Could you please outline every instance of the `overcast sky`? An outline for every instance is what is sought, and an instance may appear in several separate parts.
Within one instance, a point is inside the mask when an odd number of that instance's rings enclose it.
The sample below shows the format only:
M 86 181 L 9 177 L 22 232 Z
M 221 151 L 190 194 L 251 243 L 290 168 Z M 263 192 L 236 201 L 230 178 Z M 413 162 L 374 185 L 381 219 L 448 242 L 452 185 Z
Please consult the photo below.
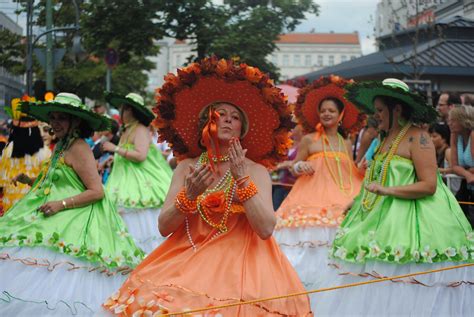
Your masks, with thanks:
M 309 32 L 313 29 L 317 32 L 329 32 L 331 31 L 343 33 L 350 33 L 355 31 L 359 31 L 359 38 L 361 42 L 362 51 L 364 55 L 375 51 L 373 32 L 374 25 L 373 20 L 378 0 L 314 0 L 320 7 L 320 16 L 308 15 L 306 20 L 297 27 L 296 32 Z M 8 14 L 13 20 L 17 21 L 17 17 L 12 13 L 18 4 L 14 3 L 13 0 L 0 0 L 0 10 Z M 25 29 L 25 19 L 19 18 L 18 23 Z
M 378 0 L 315 0 L 316 3 L 320 5 L 320 16 L 308 15 L 306 20 L 296 28 L 296 32 L 308 32 L 313 29 L 317 32 L 328 32 L 332 31 L 342 33 L 350 33 L 358 30 L 364 56 L 375 51 L 374 40 L 374 17 Z

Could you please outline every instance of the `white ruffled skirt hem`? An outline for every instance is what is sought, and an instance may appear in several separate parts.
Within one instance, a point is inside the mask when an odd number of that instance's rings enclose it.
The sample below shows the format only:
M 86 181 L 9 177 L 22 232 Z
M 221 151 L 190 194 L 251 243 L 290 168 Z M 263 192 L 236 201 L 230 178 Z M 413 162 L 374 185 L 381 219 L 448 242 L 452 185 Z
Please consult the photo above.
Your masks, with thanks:
M 100 311 L 102 303 L 123 284 L 127 276 L 120 273 L 108 274 L 103 269 L 95 267 L 90 263 L 40 247 L 12 247 L 0 249 L 0 274 L 1 278 L 0 289 L 0 310 L 2 316 L 90 316 Z
M 136 243 L 145 253 L 149 254 L 163 242 L 166 240 L 166 237 L 162 237 L 158 229 L 158 218 L 161 208 L 153 209 L 139 209 L 119 207 L 119 212 L 127 226 L 129 233 L 134 239 Z
M 317 315 L 328 316 L 432 316 L 472 316 L 474 309 L 474 267 L 465 267 L 459 269 L 416 276 L 399 280 L 394 280 L 313 294 L 310 296 L 312 309 Z M 329 259 L 329 265 L 325 267 L 319 267 L 318 273 L 319 277 L 314 277 L 312 283 L 305 286 L 309 289 L 318 289 L 374 280 L 384 277 L 396 276 L 454 266 L 461 263 L 411 264 L 400 265 L 373 261 L 362 264 L 355 264 Z
M 322 282 L 320 274 L 319 276 L 320 267 L 327 267 L 329 260 L 327 256 L 329 250 L 337 229 L 336 227 L 309 227 L 285 228 L 278 229 L 274 232 L 274 236 L 280 247 L 298 274 L 304 286 L 308 288 L 311 284 Z

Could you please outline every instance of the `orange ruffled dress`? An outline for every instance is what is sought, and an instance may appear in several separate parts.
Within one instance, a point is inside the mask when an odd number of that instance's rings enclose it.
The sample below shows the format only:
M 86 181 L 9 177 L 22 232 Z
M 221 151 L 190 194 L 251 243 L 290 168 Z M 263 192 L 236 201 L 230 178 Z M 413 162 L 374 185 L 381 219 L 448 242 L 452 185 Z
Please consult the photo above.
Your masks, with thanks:
M 358 169 L 350 158 L 343 152 L 334 152 L 318 152 L 309 156 L 307 160 L 311 165 L 315 172 L 312 176 L 305 175 L 298 177 L 292 189 L 278 210 L 277 214 L 278 218 L 278 228 L 285 227 L 325 226 L 332 227 L 336 227 L 342 222 L 344 207 L 359 193 L 362 182 L 363 176 L 358 174 Z M 338 167 L 336 160 L 340 160 L 341 176 L 339 176 Z M 340 180 L 342 177 L 342 184 Z
M 283 251 L 297 272 L 307 289 L 316 288 L 322 277 L 319 273 L 319 268 L 327 266 L 328 262 L 328 252 L 330 248 L 338 227 L 344 218 L 343 214 L 345 206 L 359 193 L 363 177 L 359 173 L 357 168 L 347 153 L 336 151 L 324 151 L 311 154 L 307 159 L 316 173 L 310 176 L 303 175 L 298 177 L 292 189 L 277 211 L 277 229 L 274 235 Z
M 233 211 L 227 222 L 228 232 L 220 234 L 203 221 L 199 214 L 188 215 L 184 224 L 142 262 L 133 272 L 121 288 L 104 303 L 104 307 L 118 315 L 129 316 L 135 313 L 182 312 L 192 309 L 216 306 L 243 300 L 250 300 L 288 294 L 305 290 L 293 268 L 273 238 L 263 240 L 252 230 L 241 205 L 232 205 Z M 300 296 L 291 298 L 269 301 L 261 303 L 207 311 L 210 316 L 218 314 L 225 316 L 312 316 L 308 296 Z M 203 317 L 204 312 L 195 313 Z

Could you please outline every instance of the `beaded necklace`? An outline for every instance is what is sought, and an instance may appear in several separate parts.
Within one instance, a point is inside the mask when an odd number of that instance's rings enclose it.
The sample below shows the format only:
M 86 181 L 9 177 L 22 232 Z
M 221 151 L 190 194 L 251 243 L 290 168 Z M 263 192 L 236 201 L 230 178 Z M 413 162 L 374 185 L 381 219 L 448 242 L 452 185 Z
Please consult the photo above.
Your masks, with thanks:
M 379 165 L 380 169 L 377 177 L 374 176 L 376 167 L 375 157 L 380 154 L 386 142 L 386 138 L 383 142 L 377 149 L 374 155 L 374 161 L 371 165 L 369 169 L 368 177 L 366 177 L 364 182 L 366 186 L 373 182 L 380 184 L 381 186 L 385 186 L 386 181 L 388 172 L 389 165 L 399 146 L 401 142 L 405 136 L 412 124 L 410 123 L 404 126 L 393 141 L 385 155 L 383 162 Z M 366 212 L 370 212 L 374 207 L 381 197 L 381 196 L 375 193 L 369 192 L 366 188 L 362 198 L 361 208 Z
M 323 149 L 324 156 L 326 165 L 334 182 L 338 185 L 341 192 L 345 194 L 350 196 L 353 191 L 352 169 L 352 165 L 349 161 L 349 177 L 350 189 L 351 190 L 347 191 L 344 185 L 344 178 L 342 172 L 341 164 L 341 160 L 338 154 L 341 150 L 341 144 L 344 149 L 344 152 L 348 158 L 347 147 L 344 145 L 344 141 L 341 135 L 337 132 L 338 142 L 338 150 L 337 152 L 334 150 L 330 141 L 326 134 L 324 132 L 322 141 Z M 337 167 L 337 171 L 339 180 L 337 178 L 328 160 L 326 148 L 326 140 L 329 145 L 330 151 L 335 154 L 335 159 Z
M 225 162 L 230 161 L 230 157 L 227 155 L 223 156 L 215 157 L 212 157 L 212 161 L 215 163 L 220 162 Z M 201 160 L 201 156 L 200 158 L 200 163 L 205 164 L 207 164 L 209 162 L 209 158 L 207 156 L 203 158 Z
M 235 193 L 236 189 L 236 185 L 229 168 L 219 181 L 213 188 L 207 189 L 197 199 L 197 209 L 202 219 L 209 225 L 213 228 L 217 229 L 221 233 L 227 232 L 227 221 L 231 211 L 231 207 Z M 202 205 L 203 200 L 205 200 L 207 196 L 213 193 L 219 192 L 223 192 L 225 199 L 225 211 L 223 216 L 220 221 L 216 223 L 212 220 L 210 215 L 206 209 Z M 207 152 L 203 152 L 200 157 L 198 161 L 199 166 L 208 162 L 208 157 Z

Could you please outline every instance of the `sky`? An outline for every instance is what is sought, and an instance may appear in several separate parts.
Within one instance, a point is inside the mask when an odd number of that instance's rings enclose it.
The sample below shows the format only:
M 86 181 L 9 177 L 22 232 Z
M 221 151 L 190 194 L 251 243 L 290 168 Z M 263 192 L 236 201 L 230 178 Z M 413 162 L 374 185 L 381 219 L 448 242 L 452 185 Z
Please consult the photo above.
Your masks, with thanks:
M 315 0 L 315 3 L 320 4 L 320 12 L 319 16 L 307 15 L 307 19 L 296 28 L 295 32 L 309 32 L 313 29 L 317 32 L 323 33 L 333 31 L 336 33 L 351 33 L 358 30 L 363 55 L 367 55 L 376 51 L 374 35 L 375 19 L 376 6 L 379 0 Z
M 369 54 L 375 51 L 374 30 L 373 32 L 374 24 L 373 19 L 376 9 L 376 4 L 381 0 L 314 0 L 314 2 L 320 5 L 320 12 L 319 16 L 311 15 L 307 15 L 307 19 L 302 22 L 295 30 L 297 32 L 309 32 L 313 29 L 317 32 L 325 33 L 332 31 L 339 33 L 351 33 L 358 30 L 362 51 L 364 55 Z M 14 10 L 17 6 L 12 0 L 0 0 L 0 11 L 4 12 L 21 25 L 25 30 L 25 19 L 21 17 L 17 20 L 17 17 L 13 14 Z

